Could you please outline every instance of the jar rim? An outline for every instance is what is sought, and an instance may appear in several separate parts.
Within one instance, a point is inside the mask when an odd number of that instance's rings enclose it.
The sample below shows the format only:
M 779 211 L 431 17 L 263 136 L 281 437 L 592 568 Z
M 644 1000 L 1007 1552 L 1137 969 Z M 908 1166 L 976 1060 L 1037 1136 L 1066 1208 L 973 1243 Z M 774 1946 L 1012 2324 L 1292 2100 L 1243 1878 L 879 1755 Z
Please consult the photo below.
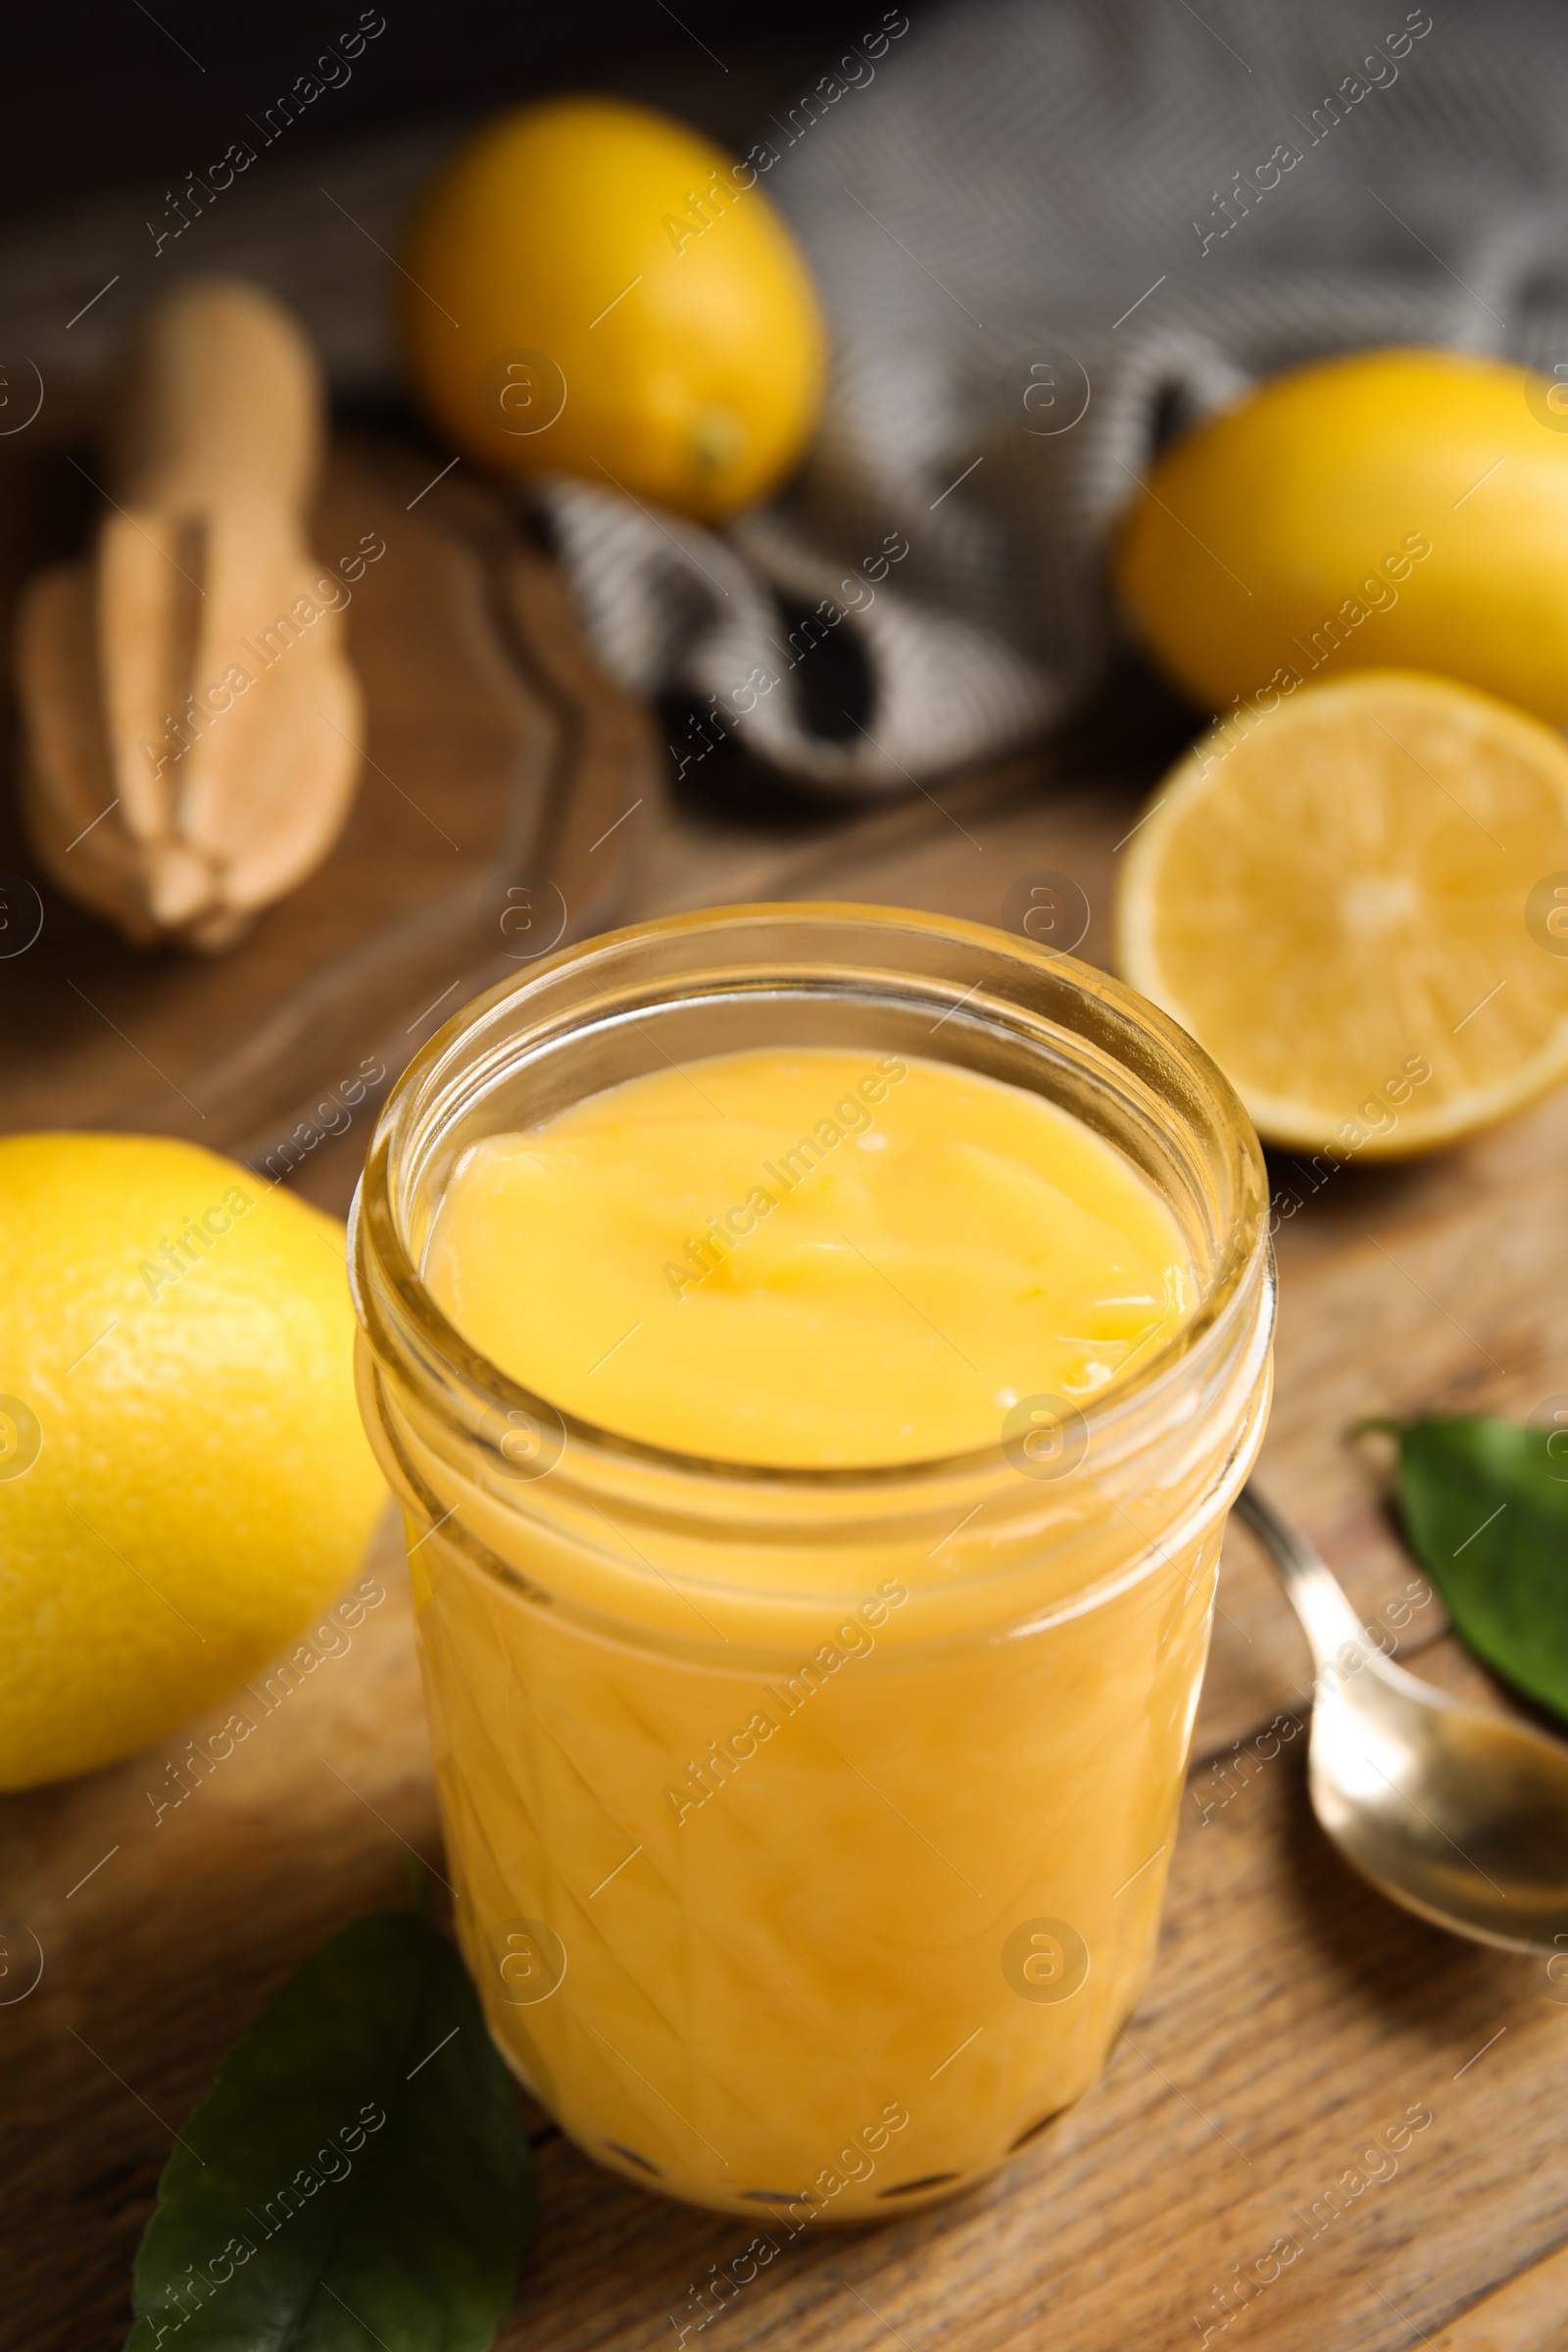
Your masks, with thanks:
M 1117 1017 L 1197 1077 L 1215 1106 L 1216 1124 L 1236 1152 L 1240 1181 L 1232 1235 L 1193 1312 L 1158 1344 L 1146 1364 L 1078 1403 L 1090 1444 L 1163 1388 L 1231 1315 L 1268 1254 L 1266 1180 L 1260 1146 L 1246 1110 L 1217 1064 L 1173 1019 L 1122 981 L 1066 954 L 992 926 L 926 910 L 830 901 L 742 903 L 655 917 L 558 948 L 468 1000 L 414 1055 L 390 1090 L 377 1119 L 350 1214 L 348 1266 L 357 1313 L 374 1351 L 385 1359 L 384 1340 L 396 1340 L 391 1368 L 417 1381 L 420 1365 L 467 1396 L 474 1423 L 496 1408 L 559 1426 L 564 1445 L 688 1483 L 805 1495 L 940 1485 L 1001 1468 L 1006 1459 L 1002 1439 L 972 1449 L 889 1462 L 828 1466 L 759 1463 L 668 1447 L 573 1414 L 507 1372 L 465 1338 L 423 1283 L 394 1206 L 394 1158 L 406 1121 L 458 1049 L 504 1009 L 541 997 L 559 978 L 674 935 L 721 938 L 760 924 L 798 927 L 805 939 L 838 924 L 888 937 L 912 932 L 1004 958 L 1021 972 L 1070 988 L 1080 1000 Z

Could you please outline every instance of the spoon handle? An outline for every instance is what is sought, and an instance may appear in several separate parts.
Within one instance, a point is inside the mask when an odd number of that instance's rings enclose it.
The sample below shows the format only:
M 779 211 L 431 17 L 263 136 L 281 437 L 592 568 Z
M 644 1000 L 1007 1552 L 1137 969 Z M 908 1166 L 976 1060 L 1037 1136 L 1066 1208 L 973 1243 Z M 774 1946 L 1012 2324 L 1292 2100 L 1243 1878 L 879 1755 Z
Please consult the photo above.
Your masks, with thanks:
M 1366 1638 L 1343 1589 L 1316 1549 L 1266 1501 L 1250 1481 L 1243 1487 L 1233 1506 L 1271 1558 L 1306 1635 L 1316 1669 L 1323 1671 L 1347 1642 L 1364 1650 Z

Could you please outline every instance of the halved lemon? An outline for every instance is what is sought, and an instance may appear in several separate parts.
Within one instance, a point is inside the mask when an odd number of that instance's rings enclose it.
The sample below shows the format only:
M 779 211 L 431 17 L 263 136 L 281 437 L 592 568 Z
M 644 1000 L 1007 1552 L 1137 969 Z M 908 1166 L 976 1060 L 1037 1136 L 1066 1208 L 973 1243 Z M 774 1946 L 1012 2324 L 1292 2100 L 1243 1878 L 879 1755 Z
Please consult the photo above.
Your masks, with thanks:
M 1392 1157 L 1446 1145 L 1514 1112 L 1568 1075 L 1568 747 L 1555 731 L 1482 693 L 1422 673 L 1374 670 L 1308 687 L 1221 720 L 1166 777 L 1122 855 L 1116 907 L 1116 956 L 1126 979 L 1184 1025 L 1230 1077 L 1265 1141 L 1336 1154 Z

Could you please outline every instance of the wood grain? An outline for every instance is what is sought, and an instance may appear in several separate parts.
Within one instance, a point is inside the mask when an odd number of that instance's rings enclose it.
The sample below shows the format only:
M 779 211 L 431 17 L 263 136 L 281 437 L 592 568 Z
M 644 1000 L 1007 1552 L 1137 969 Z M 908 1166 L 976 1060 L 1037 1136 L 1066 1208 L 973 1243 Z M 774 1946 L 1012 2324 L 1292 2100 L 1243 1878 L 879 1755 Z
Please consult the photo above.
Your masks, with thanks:
M 1433 2352 L 1560 2352 L 1568 2328 L 1568 2247 L 1526 2272 L 1472 2310 L 1435 2340 Z
M 1568 2230 L 1568 2003 L 1542 1964 L 1456 1943 L 1384 1905 L 1335 1859 L 1305 1808 L 1299 1738 L 1265 1756 L 1254 1735 L 1305 1700 L 1306 1653 L 1270 1575 L 1240 1530 L 1227 1543 L 1216 1636 L 1156 1974 L 1104 2081 L 992 2183 L 953 2206 L 870 2231 L 805 2231 L 743 2285 L 719 2283 L 749 2233 L 602 2174 L 535 2115 L 542 2210 L 539 2243 L 502 2342 L 513 2352 L 636 2352 L 677 2339 L 705 2296 L 736 2352 L 939 2345 L 1084 2352 L 1250 2341 L 1276 2352 L 1382 2352 L 1431 2338 L 1560 2246 Z M 741 897 L 846 897 L 998 918 L 1019 875 L 1066 870 L 1091 900 L 1086 953 L 1102 957 L 1113 858 L 1170 738 L 1159 708 L 870 815 L 745 786 L 664 807 L 654 722 L 592 673 L 553 571 L 500 502 L 427 479 L 420 457 L 363 444 L 338 451 L 318 543 L 381 529 L 389 552 L 350 614 L 369 705 L 368 774 L 352 845 L 225 966 L 131 955 L 61 910 L 43 956 L 0 964 L 9 1122 L 150 1125 L 264 1154 L 345 1054 L 402 1058 L 500 958 L 489 888 L 517 869 L 559 877 L 572 925 Z M 231 1761 L 155 1828 L 146 1792 L 183 1744 L 0 1806 L 7 1969 L 0 1983 L 0 2053 L 10 2095 L 0 2214 L 14 2252 L 7 2313 L 19 2346 L 95 2352 L 122 2339 L 130 2257 L 172 2137 L 243 2025 L 334 1924 L 399 1894 L 409 1846 L 442 1867 L 405 1589 L 390 1529 L 372 1562 L 388 1599 Z M 1261 1477 L 1325 1548 L 1369 1618 L 1396 1602 L 1415 1575 L 1390 1517 L 1379 1450 L 1348 1434 L 1362 1414 L 1466 1403 L 1522 1411 L 1568 1386 L 1568 1224 L 1560 1208 L 1568 1100 L 1556 1100 L 1495 1136 L 1410 1170 L 1343 1171 L 1282 1225 L 1277 1400 Z M 1436 1678 L 1497 1701 L 1427 1602 L 1400 1636 L 1400 1653 Z M 363 1147 L 363 1126 L 303 1158 L 294 1181 L 341 1208 Z M 1510 2320 L 1500 2304 L 1494 2352 L 1546 2346 L 1555 2321 Z M 1362 2160 L 1414 2108 L 1432 2118 L 1390 2159 Z M 1297 2248 L 1262 2286 L 1256 2266 L 1282 2238 Z M 27 1976 L 35 1936 L 45 1964 L 35 1990 L 4 2000 Z M 74 978 L 116 1025 L 69 1001 Z
M 215 959 L 129 948 L 33 870 L 12 818 L 0 840 L 0 862 L 40 890 L 45 919 L 35 947 L 0 966 L 5 1007 L 3 1124 L 14 1129 L 68 1122 L 177 1134 L 259 1156 L 308 1115 L 312 1099 L 378 1055 L 394 1071 L 476 984 L 503 966 L 500 919 L 510 882 L 555 866 L 571 886 L 578 932 L 612 918 L 658 802 L 646 713 L 596 676 L 591 696 L 584 655 L 563 653 L 556 576 L 494 499 L 458 482 L 431 484 L 422 457 L 362 441 L 338 447 L 314 530 L 317 552 L 327 562 L 377 540 L 386 552 L 368 566 L 348 610 L 349 649 L 368 703 L 364 778 L 352 815 L 330 858 L 233 953 Z M 0 627 L 8 627 L 24 562 L 83 526 L 70 451 L 28 447 L 16 483 L 17 513 L 32 520 L 9 562 L 0 543 Z M 645 808 L 588 858 L 588 845 L 627 808 L 620 792 L 637 776 Z M 524 661 L 512 612 L 535 612 Z

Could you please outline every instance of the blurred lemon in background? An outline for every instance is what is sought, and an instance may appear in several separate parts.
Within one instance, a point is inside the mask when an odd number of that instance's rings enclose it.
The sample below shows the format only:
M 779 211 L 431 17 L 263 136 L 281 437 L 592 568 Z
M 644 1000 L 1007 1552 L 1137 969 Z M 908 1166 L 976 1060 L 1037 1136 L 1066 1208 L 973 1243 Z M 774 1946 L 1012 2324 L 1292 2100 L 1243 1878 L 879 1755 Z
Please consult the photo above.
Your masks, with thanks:
M 819 409 L 825 341 L 814 289 L 796 244 L 759 185 L 756 170 L 660 115 L 614 100 L 571 97 L 507 113 L 465 146 L 422 201 L 408 236 L 401 293 L 405 346 L 416 388 L 434 419 L 461 448 L 510 475 L 559 469 L 704 519 L 720 518 L 768 491 L 803 450 Z
M 1283 684 L 1282 671 L 1302 682 L 1366 667 L 1405 666 L 1449 674 L 1558 724 L 1568 720 L 1568 397 L 1563 386 L 1498 361 L 1435 350 L 1405 349 L 1355 354 L 1310 366 L 1268 382 L 1178 442 L 1156 463 L 1119 536 L 1117 585 L 1152 654 L 1200 706 L 1216 710 Z
M 1266 1141 L 1344 1156 L 1392 1157 L 1446 1145 L 1517 1109 L 1568 1075 L 1568 747 L 1544 725 L 1475 692 L 1428 675 L 1371 672 L 1297 692 L 1251 725 L 1215 728 L 1167 776 L 1122 856 L 1115 919 L 1117 959 L 1126 979 L 1179 1021 L 1221 1065 Z
M 155 1740 L 234 1687 L 273 1653 L 353 1572 L 385 1495 L 361 1429 L 352 1381 L 353 1322 L 338 1223 L 215 1153 L 172 1139 L 66 1133 L 0 1138 L 0 1788 L 16 1788 L 95 1767 Z

